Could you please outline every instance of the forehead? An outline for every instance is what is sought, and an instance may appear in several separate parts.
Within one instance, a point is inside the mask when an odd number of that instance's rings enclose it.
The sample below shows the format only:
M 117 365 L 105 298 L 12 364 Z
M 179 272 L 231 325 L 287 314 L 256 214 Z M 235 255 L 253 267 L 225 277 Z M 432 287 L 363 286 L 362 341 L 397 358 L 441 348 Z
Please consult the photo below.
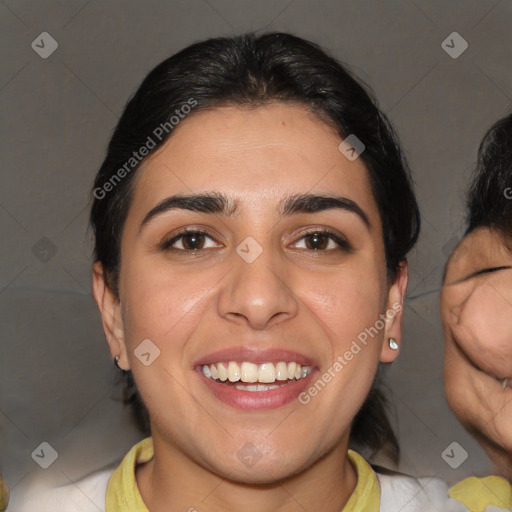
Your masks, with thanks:
M 342 139 L 335 131 L 303 105 L 275 103 L 263 107 L 245 108 L 234 106 L 219 107 L 195 112 L 180 122 L 165 144 L 143 162 L 137 174 L 134 199 L 134 205 L 147 210 L 170 194 L 218 190 L 239 200 L 242 212 L 245 206 L 259 207 L 276 202 L 286 195 L 305 192 L 343 195 L 357 202 L 376 225 L 381 222 L 373 196 L 367 170 L 361 158 L 350 161 L 337 149 Z

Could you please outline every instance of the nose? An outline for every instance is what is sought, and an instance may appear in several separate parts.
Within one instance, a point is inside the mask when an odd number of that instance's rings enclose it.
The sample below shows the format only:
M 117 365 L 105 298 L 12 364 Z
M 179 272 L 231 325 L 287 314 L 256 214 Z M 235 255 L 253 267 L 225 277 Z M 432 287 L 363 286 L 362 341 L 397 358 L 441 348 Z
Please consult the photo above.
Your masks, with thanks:
M 264 330 L 296 316 L 298 311 L 298 299 L 292 288 L 292 284 L 287 277 L 286 262 L 281 259 L 269 249 L 265 249 L 256 260 L 248 263 L 234 250 L 231 257 L 233 261 L 232 271 L 228 273 L 218 297 L 218 312 L 224 318 L 232 322 L 241 322 L 256 330 Z

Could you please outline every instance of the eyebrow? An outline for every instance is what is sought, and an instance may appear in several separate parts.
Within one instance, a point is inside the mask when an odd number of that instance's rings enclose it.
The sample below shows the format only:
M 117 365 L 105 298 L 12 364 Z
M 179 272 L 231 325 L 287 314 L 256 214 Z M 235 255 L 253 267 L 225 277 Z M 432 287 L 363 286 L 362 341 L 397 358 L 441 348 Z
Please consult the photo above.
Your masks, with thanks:
M 238 213 L 239 201 L 233 200 L 219 192 L 209 192 L 200 194 L 174 195 L 166 198 L 161 201 L 146 214 L 140 226 L 139 231 L 154 218 L 173 209 L 179 209 L 203 213 L 221 215 L 228 217 L 233 217 Z M 279 202 L 279 212 L 281 216 L 285 217 L 300 213 L 315 213 L 327 210 L 337 209 L 356 214 L 370 230 L 371 224 L 367 215 L 355 201 L 345 197 L 333 195 L 297 194 L 285 198 Z

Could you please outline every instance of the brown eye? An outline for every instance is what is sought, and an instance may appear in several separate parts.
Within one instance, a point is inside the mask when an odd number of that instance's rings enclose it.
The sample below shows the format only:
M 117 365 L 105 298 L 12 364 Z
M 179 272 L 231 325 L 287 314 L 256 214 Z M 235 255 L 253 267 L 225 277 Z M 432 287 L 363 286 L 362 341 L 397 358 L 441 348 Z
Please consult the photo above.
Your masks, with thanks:
M 214 244 L 207 247 L 205 245 L 207 240 L 216 241 L 207 232 L 199 230 L 185 230 L 162 244 L 162 250 L 190 251 L 188 252 L 197 251 L 212 247 L 217 247 L 219 246 Z
M 300 238 L 300 240 L 304 240 L 303 247 L 298 247 L 313 251 L 328 252 L 337 249 L 341 249 L 347 251 L 351 251 L 352 249 L 348 241 L 331 231 L 325 230 L 315 230 L 307 233 Z
M 308 234 L 305 238 L 306 242 L 306 248 L 313 250 L 323 250 L 328 247 L 330 238 L 325 235 L 326 234 L 320 233 Z
M 190 233 L 182 236 L 182 242 L 184 249 L 189 250 L 194 250 L 203 248 L 205 240 L 205 235 L 200 233 Z

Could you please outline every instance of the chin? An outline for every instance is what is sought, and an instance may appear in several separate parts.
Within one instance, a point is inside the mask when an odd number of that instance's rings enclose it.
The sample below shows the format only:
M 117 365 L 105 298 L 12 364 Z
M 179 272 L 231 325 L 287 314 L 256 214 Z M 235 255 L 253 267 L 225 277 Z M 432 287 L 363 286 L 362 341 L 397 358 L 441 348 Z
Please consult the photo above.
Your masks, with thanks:
M 305 470 L 307 465 L 304 460 L 284 458 L 280 453 L 273 456 L 263 454 L 248 443 L 245 447 L 235 454 L 233 459 L 223 460 L 219 465 L 219 460 L 211 461 L 211 470 L 220 476 L 230 481 L 246 485 L 272 485 L 301 473 Z
M 306 467 L 291 467 L 277 466 L 274 464 L 269 464 L 259 467 L 255 466 L 252 468 L 245 468 L 241 472 L 239 465 L 232 469 L 232 473 L 226 477 L 230 480 L 242 484 L 260 486 L 268 486 L 275 485 L 296 475 L 301 473 Z

